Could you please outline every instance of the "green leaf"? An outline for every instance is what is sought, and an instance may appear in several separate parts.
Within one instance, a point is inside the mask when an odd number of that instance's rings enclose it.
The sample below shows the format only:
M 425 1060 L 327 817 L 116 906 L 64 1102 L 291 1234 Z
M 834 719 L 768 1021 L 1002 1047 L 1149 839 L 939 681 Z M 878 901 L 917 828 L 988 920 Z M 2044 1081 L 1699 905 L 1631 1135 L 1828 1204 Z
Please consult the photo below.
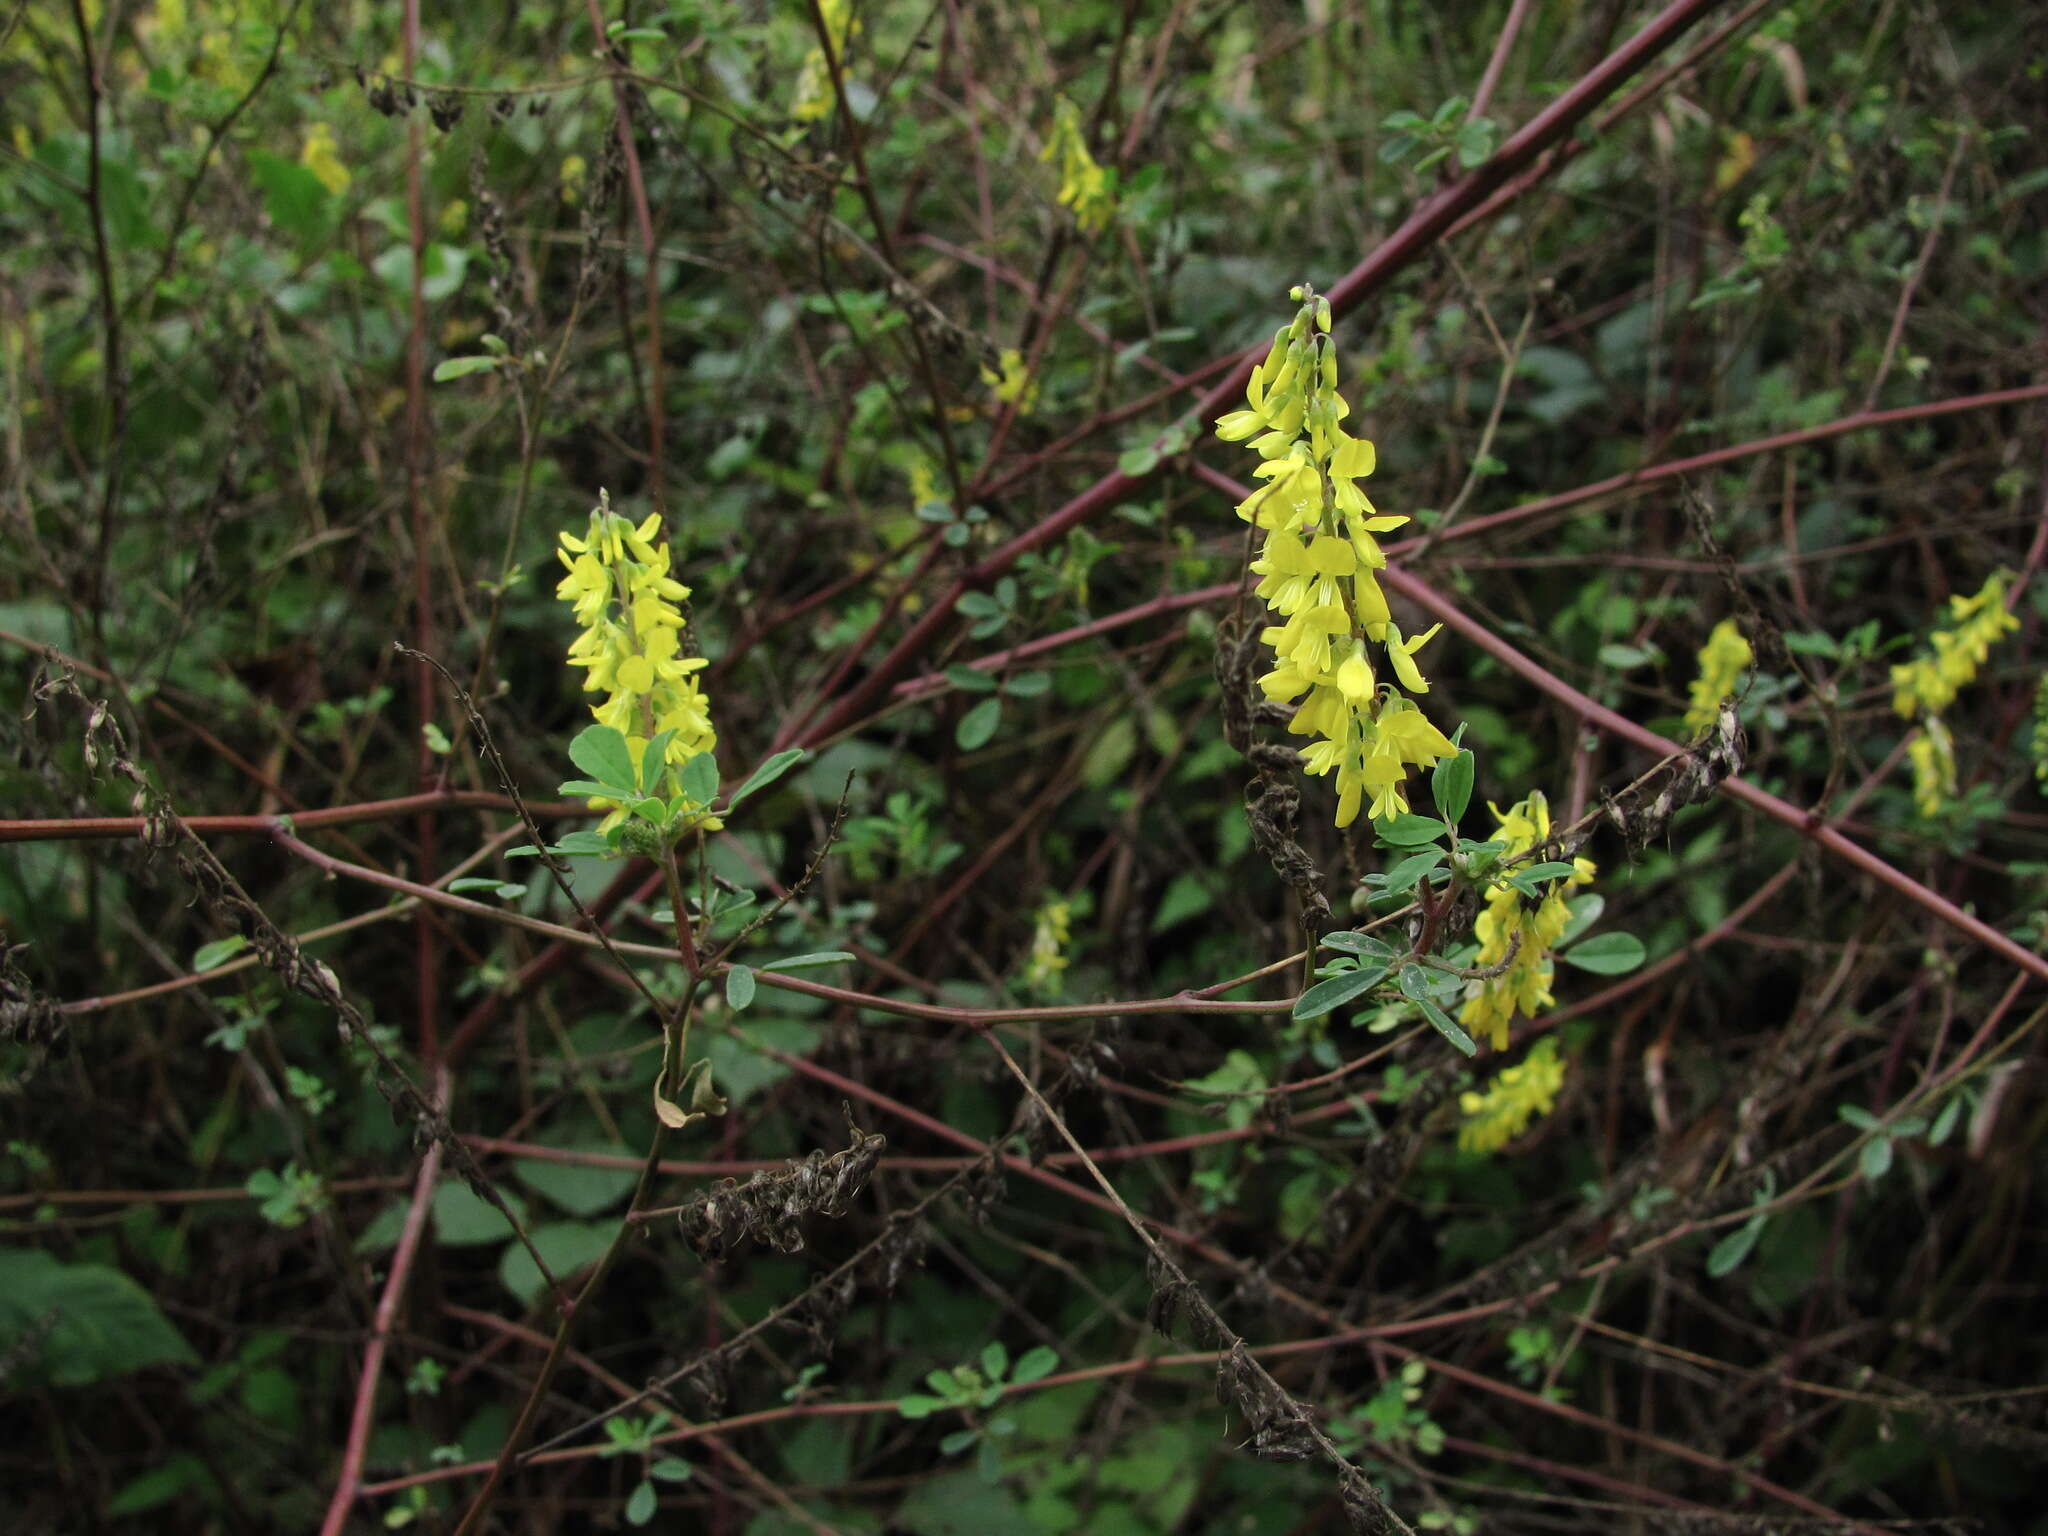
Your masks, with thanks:
M 1476 1055 L 1476 1045 L 1456 1021 L 1434 1002 L 1426 998 L 1417 998 L 1417 1004 L 1430 1024 L 1463 1055 L 1470 1057 Z
M 633 762 L 625 735 L 612 726 L 595 724 L 582 730 L 571 742 L 568 750 L 571 760 L 592 779 L 602 784 L 628 786 L 637 783 Z
M 1391 962 L 1399 953 L 1394 946 L 1375 936 L 1363 933 L 1344 931 L 1325 935 L 1320 942 L 1323 947 L 1364 957 Z
M 763 971 L 790 971 L 858 960 L 858 956 L 846 951 L 822 951 L 808 953 L 768 962 L 757 968 Z
M 1388 973 L 1388 966 L 1378 966 L 1345 973 L 1319 982 L 1309 988 L 1296 1000 L 1292 1010 L 1292 1017 L 1299 1020 L 1322 1016 L 1366 993 L 1383 981 Z
M 189 1452 L 172 1457 L 167 1463 L 141 1474 L 112 1496 L 104 1511 L 108 1518 L 120 1518 L 149 1512 L 175 1499 L 188 1489 L 209 1489 L 211 1480 L 203 1462 Z
M 1469 805 L 1475 777 L 1475 760 L 1472 751 L 1461 749 L 1450 756 L 1439 760 L 1432 773 L 1432 797 L 1444 821 L 1454 826 L 1461 820 Z
M 6 1355 L 34 1331 L 40 1340 L 24 1352 L 23 1364 L 11 1385 L 18 1389 L 28 1380 L 42 1380 L 58 1387 L 80 1387 L 161 1364 L 197 1366 L 199 1358 L 145 1290 L 120 1270 L 97 1263 L 66 1264 L 38 1249 L 0 1248 L 0 1355 Z M 44 1318 L 54 1313 L 54 1321 L 42 1332 Z
M 1439 848 L 1412 855 L 1399 861 L 1385 873 L 1385 889 L 1388 894 L 1398 894 L 1410 889 L 1448 857 L 1447 851 Z
M 1029 1351 L 1019 1359 L 1010 1377 L 1011 1384 L 1018 1386 L 1027 1385 L 1038 1381 L 1053 1373 L 1059 1365 L 1059 1359 L 1055 1350 L 1046 1346 L 1038 1346 Z
M 726 804 L 728 811 L 753 794 L 770 785 L 808 755 L 804 749 L 787 749 L 772 756 L 755 770 L 732 795 Z
M 1725 1277 L 1741 1265 L 1749 1256 L 1763 1232 L 1766 1218 L 1754 1217 L 1718 1241 L 1710 1251 L 1706 1265 L 1708 1276 L 1718 1279 Z
M 597 797 L 626 801 L 637 798 L 637 790 L 623 784 L 605 783 L 584 779 L 573 779 L 561 782 L 556 789 L 558 794 L 570 797 Z
M 689 1481 L 694 1475 L 694 1467 L 689 1462 L 673 1457 L 663 1457 L 653 1462 L 648 1470 L 652 1477 L 666 1482 L 679 1483 Z
M 691 756 L 682 766 L 681 781 L 683 791 L 695 805 L 708 805 L 717 795 L 719 784 L 719 773 L 714 755 L 708 751 Z
M 653 1519 L 658 1509 L 658 1494 L 651 1480 L 643 1479 L 634 1489 L 625 1506 L 624 1516 L 628 1524 L 637 1527 L 644 1526 Z
M 995 677 L 987 671 L 964 665 L 956 665 L 947 667 L 944 675 L 953 686 L 969 692 L 988 693 L 996 691 L 1000 685 Z
M 1662 659 L 1662 653 L 1656 647 L 1640 647 L 1611 641 L 1598 649 L 1598 659 L 1603 665 L 1622 671 L 1632 670 Z
M 1938 1147 L 1944 1145 L 1950 1138 L 1958 1122 L 1963 1101 L 1959 1094 L 1951 1097 L 1935 1117 L 1928 1139 L 1930 1146 Z
M 906 1419 L 920 1419 L 928 1417 L 933 1413 L 944 1409 L 949 1405 L 945 1399 L 922 1394 L 910 1394 L 897 1401 L 898 1413 Z
M 1892 1166 L 1894 1155 L 1893 1143 L 1888 1136 L 1876 1136 L 1863 1145 L 1859 1160 L 1861 1170 L 1865 1179 L 1872 1183 L 1882 1179 Z
M 448 358 L 437 364 L 432 373 L 433 382 L 446 382 L 472 374 L 496 369 L 503 360 L 492 356 L 463 356 Z
M 983 1375 L 993 1382 L 1000 1382 L 1007 1374 L 1009 1359 L 1007 1348 L 1000 1340 L 993 1340 L 984 1346 L 979 1357 Z
M 667 749 L 677 734 L 673 728 L 659 732 L 642 747 L 640 771 L 633 783 L 644 793 L 659 790 L 667 761 Z
M 1630 972 L 1641 966 L 1645 958 L 1644 946 L 1635 936 L 1622 932 L 1609 932 L 1593 936 L 1559 954 L 1559 958 L 1580 969 L 1603 975 L 1618 975 Z
M 1568 904 L 1570 918 L 1555 947 L 1561 949 L 1572 944 L 1596 922 L 1604 912 L 1606 902 L 1603 895 L 1588 892 L 1571 899 Z
M 616 1223 L 608 1221 L 585 1222 L 575 1221 L 545 1224 L 530 1230 L 530 1237 L 553 1273 L 566 1284 L 604 1255 L 616 1233 Z M 503 1249 L 498 1266 L 498 1278 L 523 1305 L 530 1306 L 540 1298 L 546 1285 L 525 1246 L 515 1241 Z M 629 1187 L 636 1175 L 630 1170 L 626 1170 Z
M 235 935 L 205 944 L 193 954 L 192 969 L 194 974 L 203 974 L 215 969 L 249 946 L 248 937 L 241 935 Z
M 1446 828 L 1440 820 L 1409 813 L 1402 813 L 1390 818 L 1372 823 L 1380 842 L 1397 847 L 1419 847 L 1436 841 L 1445 836 Z
M 1035 671 L 1016 674 L 1005 678 L 1002 683 L 1002 689 L 1009 696 L 1022 699 L 1041 696 L 1049 690 L 1052 680 L 1050 672 Z
M 284 156 L 251 144 L 243 151 L 252 176 L 263 193 L 265 211 L 276 228 L 297 242 L 310 242 L 329 232 L 331 193 L 310 169 Z
M 431 1204 L 435 1236 L 441 1246 L 450 1248 L 495 1243 L 514 1236 L 507 1218 L 458 1179 L 449 1179 L 438 1185 Z M 400 1237 L 409 1201 L 401 1198 L 390 1203 L 364 1229 L 353 1245 L 358 1254 L 380 1253 L 396 1247 Z M 514 1190 L 502 1192 L 509 1209 L 524 1221 L 526 1204 Z
M 1214 902 L 1214 893 L 1207 879 L 1199 873 L 1189 871 L 1176 876 L 1164 892 L 1151 920 L 1150 932 L 1155 935 L 1208 910 Z
M 1860 1131 L 1867 1133 L 1878 1133 L 1881 1128 L 1881 1122 L 1867 1110 L 1855 1105 L 1844 1104 L 1838 1107 L 1838 1118 Z
M 751 1004 L 756 994 L 756 981 L 752 970 L 743 965 L 733 965 L 727 970 L 725 991 L 728 1003 L 734 1010 L 743 1010 Z
M 1569 862 L 1547 861 L 1537 864 L 1513 869 L 1512 874 L 1524 879 L 1538 881 L 1570 876 L 1576 873 L 1576 866 Z
M 956 727 L 955 738 L 957 746 L 964 751 L 974 751 L 986 744 L 994 735 L 1000 723 L 1002 708 L 1000 696 L 991 696 L 975 706 L 961 717 Z
M 570 1215 L 578 1217 L 594 1217 L 616 1205 L 629 1194 L 638 1176 L 633 1166 L 606 1166 L 601 1164 L 534 1159 L 516 1160 L 513 1170 L 520 1182 Z M 631 1158 L 630 1148 L 599 1142 L 579 1142 L 556 1149 L 564 1152 L 601 1154 L 621 1159 Z

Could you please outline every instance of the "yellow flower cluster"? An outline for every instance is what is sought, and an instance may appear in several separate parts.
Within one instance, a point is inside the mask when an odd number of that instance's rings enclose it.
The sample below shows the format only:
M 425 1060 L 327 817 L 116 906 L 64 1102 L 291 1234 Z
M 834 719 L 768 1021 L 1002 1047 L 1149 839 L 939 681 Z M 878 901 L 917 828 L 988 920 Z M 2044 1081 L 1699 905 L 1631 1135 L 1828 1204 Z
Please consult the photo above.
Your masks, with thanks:
M 300 164 L 309 170 L 332 196 L 339 196 L 346 192 L 352 181 L 352 174 L 340 158 L 333 130 L 327 123 L 316 123 L 309 129 L 300 157 Z
M 670 549 L 665 541 L 656 544 L 661 518 L 653 513 L 637 526 L 613 511 L 603 494 L 583 538 L 562 532 L 558 554 L 568 573 L 557 586 L 557 598 L 571 603 L 582 631 L 569 649 L 568 665 L 585 669 L 584 690 L 605 692 L 605 701 L 592 707 L 594 719 L 623 733 L 636 762 L 653 737 L 673 731 L 663 756 L 672 769 L 716 746 L 706 698 L 693 675 L 708 664 L 703 658 L 683 655 L 680 635 L 685 622 L 677 605 L 690 597 L 690 589 L 670 576 Z M 611 811 L 599 830 L 608 830 L 628 814 L 612 800 L 591 799 L 591 808 Z M 703 817 L 692 824 L 716 831 L 717 817 Z
M 822 47 L 813 45 L 802 63 L 790 112 L 793 121 L 807 124 L 824 118 L 835 106 L 830 65 Z M 848 45 L 860 30 L 859 20 L 852 14 L 851 0 L 820 0 L 819 7 L 834 54 L 843 72 Z
M 1457 1137 L 1460 1150 L 1483 1153 L 1494 1152 L 1521 1134 L 1533 1118 L 1551 1112 L 1564 1078 L 1564 1063 L 1558 1059 L 1554 1038 L 1544 1037 L 1520 1064 L 1499 1071 L 1484 1092 L 1467 1091 L 1460 1096 L 1460 1108 L 1465 1116 Z
M 1699 676 L 1691 686 L 1689 705 L 1683 721 L 1686 732 L 1695 735 L 1714 726 L 1718 718 L 1721 701 L 1734 692 L 1741 672 L 1753 664 L 1755 653 L 1734 619 L 1728 618 L 1716 625 L 1706 644 L 1698 653 Z
M 1042 995 L 1056 995 L 1062 990 L 1063 974 L 1069 963 L 1065 950 L 1070 941 L 1071 903 L 1064 899 L 1050 897 L 1040 908 L 1036 916 L 1033 938 L 1024 978 L 1027 989 Z
M 1249 378 L 1247 407 L 1218 419 L 1215 435 L 1227 442 L 1249 441 L 1262 460 L 1253 474 L 1267 483 L 1237 506 L 1238 515 L 1267 534 L 1251 570 L 1262 578 L 1256 590 L 1280 622 L 1260 635 L 1276 651 L 1277 667 L 1259 680 L 1268 700 L 1285 703 L 1307 695 L 1289 724 L 1292 733 L 1317 737 L 1303 755 L 1310 774 L 1336 773 L 1339 828 L 1350 825 L 1364 804 L 1374 820 L 1408 810 L 1404 783 L 1409 765 L 1427 766 L 1457 749 L 1410 700 L 1377 678 L 1367 642 L 1381 645 L 1394 676 L 1411 694 L 1429 690 L 1413 655 L 1441 626 L 1404 640 L 1373 573 L 1387 562 L 1374 535 L 1406 523 L 1406 516 L 1379 514 L 1356 483 L 1376 467 L 1373 443 L 1346 433 L 1340 424 L 1350 409 L 1339 391 L 1329 303 L 1304 286 L 1291 291 L 1302 307 Z
M 1952 738 L 1939 716 L 1930 714 L 1922 721 L 1923 731 L 1909 743 L 1907 751 L 1914 778 L 1914 797 L 1916 808 L 1924 818 L 1937 818 L 1943 805 L 1958 792 L 1959 778 Z
M 1933 714 L 1945 709 L 1976 674 L 1998 637 L 2020 626 L 2005 604 L 2008 573 L 2003 570 L 1993 573 L 1975 595 L 1950 597 L 1953 627 L 1934 631 L 1930 638 L 1932 653 L 1891 668 L 1895 711 L 1908 720 L 1923 712 Z
M 1504 885 L 1491 889 L 1473 927 L 1481 945 L 1473 966 L 1481 970 L 1509 962 L 1499 975 L 1469 982 L 1459 1018 L 1477 1034 L 1484 1034 L 1495 1051 L 1507 1048 L 1510 1023 L 1518 1012 L 1532 1018 L 1556 1001 L 1551 991 L 1556 966 L 1551 951 L 1571 919 L 1565 891 L 1591 882 L 1598 869 L 1591 859 L 1574 858 L 1575 874 L 1548 883 L 1545 896 L 1533 910 L 1525 906 L 1519 891 Z M 1552 826 L 1545 796 L 1536 791 L 1504 813 L 1489 803 L 1499 825 L 1492 839 L 1506 844 L 1501 863 L 1520 857 L 1548 839 Z
M 1072 210 L 1077 226 L 1085 233 L 1096 233 L 1107 226 L 1115 210 L 1115 200 L 1108 172 L 1095 161 L 1088 148 L 1077 107 L 1063 96 L 1057 103 L 1054 126 L 1039 156 L 1041 162 L 1059 161 L 1061 181 L 1056 197 L 1057 203 Z
M 1919 716 L 1923 732 L 1908 745 L 1908 756 L 1914 772 L 1914 801 L 1921 816 L 1932 819 L 1955 794 L 1959 783 L 1952 738 L 1938 715 L 1976 675 L 1999 636 L 2020 627 L 2005 601 L 2009 572 L 1995 571 L 1975 595 L 1950 597 L 1952 626 L 1934 631 L 1930 637 L 1931 653 L 1891 667 L 1895 711 L 1909 720 Z
M 981 378 L 1000 402 L 1016 404 L 1016 416 L 1029 416 L 1036 407 L 1041 382 L 1028 374 L 1021 351 L 1015 348 L 1003 348 L 998 355 L 999 370 L 983 365 L 980 369 Z

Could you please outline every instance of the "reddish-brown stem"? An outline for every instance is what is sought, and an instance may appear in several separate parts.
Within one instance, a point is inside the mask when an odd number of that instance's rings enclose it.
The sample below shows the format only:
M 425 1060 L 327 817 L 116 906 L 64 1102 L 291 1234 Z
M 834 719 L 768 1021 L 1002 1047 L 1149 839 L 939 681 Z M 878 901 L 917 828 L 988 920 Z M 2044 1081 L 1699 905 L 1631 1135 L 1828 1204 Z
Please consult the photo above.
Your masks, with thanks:
M 341 1536 L 360 1488 L 362 1466 L 374 1424 L 375 1404 L 386 1346 L 417 1255 L 439 1180 L 443 1144 L 435 1139 L 422 1159 L 411 1199 L 372 1322 L 359 1377 L 340 1472 L 321 1529 L 321 1536 Z M 437 1078 L 434 1102 L 437 1109 L 446 1103 L 447 1079 L 445 1072 Z

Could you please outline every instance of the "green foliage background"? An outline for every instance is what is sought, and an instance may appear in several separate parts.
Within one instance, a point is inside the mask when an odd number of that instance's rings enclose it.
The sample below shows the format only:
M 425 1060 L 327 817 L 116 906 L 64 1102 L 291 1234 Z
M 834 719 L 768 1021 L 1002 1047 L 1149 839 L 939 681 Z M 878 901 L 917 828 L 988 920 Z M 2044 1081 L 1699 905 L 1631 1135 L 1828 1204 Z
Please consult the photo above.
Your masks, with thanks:
M 791 119 L 814 34 L 808 6 L 704 0 L 604 15 L 524 4 L 423 13 L 411 69 L 397 3 L 27 1 L 0 10 L 0 940 L 17 947 L 0 1017 L 0 1481 L 23 1529 L 317 1529 L 333 1495 L 380 1283 L 398 1243 L 419 1154 L 328 1015 L 256 963 L 165 853 L 72 822 L 136 813 L 83 709 L 32 687 L 58 664 L 123 728 L 132 762 L 184 817 L 293 815 L 447 789 L 471 802 L 304 831 L 334 859 L 408 878 L 488 880 L 470 899 L 566 921 L 448 691 L 420 692 L 394 640 L 437 654 L 476 696 L 518 785 L 543 803 L 586 712 L 566 667 L 552 545 L 596 500 L 665 515 L 731 779 L 823 721 L 813 756 L 710 847 L 729 895 L 788 886 L 847 814 L 817 878 L 762 936 L 760 958 L 848 950 L 823 979 L 889 999 L 1022 1007 L 1041 904 L 1070 901 L 1065 1000 L 1156 999 L 1260 970 L 1301 947 L 1297 913 L 1248 832 L 1212 664 L 1246 542 L 1208 473 L 1243 471 L 1186 411 L 1310 278 L 1325 288 L 1648 21 L 1649 7 L 1561 0 L 1424 8 L 1377 0 L 855 4 L 842 111 Z M 1597 837 L 1605 920 L 1645 940 L 1642 980 L 1562 979 L 1560 1107 L 1501 1155 L 1457 1151 L 1458 1094 L 1487 1078 L 1396 1003 L 1327 1015 L 1142 1013 L 998 1030 L 1138 1213 L 1200 1238 L 1189 1273 L 1412 1524 L 1458 1530 L 1639 1529 L 1662 1520 L 1948 1520 L 2039 1531 L 2044 1146 L 2039 981 L 1725 798 L 1686 809 L 1642 841 Z M 1951 716 L 1961 783 L 1936 817 L 1915 810 L 1886 672 L 1991 572 L 2041 564 L 2048 27 L 2023 8 L 1788 2 L 1709 11 L 1500 208 L 1437 243 L 1338 325 L 1354 428 L 1379 443 L 1378 505 L 1415 516 L 1411 570 L 1595 702 L 1675 738 L 1698 647 L 1727 614 L 1756 641 L 1744 773 L 2038 954 L 2048 933 L 2041 584 Z M 515 1475 L 495 1528 L 558 1531 L 655 1520 L 721 1532 L 1297 1532 L 1345 1527 L 1328 1468 L 1255 1456 L 1255 1426 L 1217 1407 L 1205 1340 L 1162 1334 L 1158 1282 L 1124 1223 L 1019 1170 L 968 1169 L 961 1135 L 1087 1180 L 974 1030 L 767 988 L 709 1005 L 698 1037 L 732 1113 L 684 1133 L 661 1201 L 848 1141 L 847 1110 L 890 1147 L 845 1217 L 805 1216 L 801 1252 L 741 1241 L 713 1263 L 658 1220 L 596 1303 L 539 1428 L 583 1452 Z M 551 1268 L 573 1274 L 610 1243 L 653 1126 L 654 1022 L 600 957 L 530 978 L 543 937 L 462 913 L 432 923 L 246 829 L 207 837 L 256 903 L 324 963 L 420 1082 L 460 1037 L 447 1106 Z M 558 1314 L 508 1218 L 451 1176 L 442 1187 L 371 1407 L 354 1528 L 450 1529 L 507 1432 Z M 1429 652 L 1435 718 L 1465 723 L 1486 799 L 1596 812 L 1650 763 L 1462 638 Z M 1118 468 L 1128 493 L 971 590 L 901 676 L 867 670 L 980 563 Z M 1039 152 L 1061 96 L 1074 101 L 1117 191 L 1109 230 L 1078 231 Z M 1384 860 L 1307 780 L 1302 831 L 1339 908 Z M 620 1401 L 802 1295 L 799 1317 L 661 1403 Z M 1875 411 L 1901 414 L 1584 497 L 1581 486 Z M 663 943 L 653 895 L 613 912 L 621 938 Z M 992 385 L 1011 350 L 1031 375 L 1016 412 Z M 1230 994 L 1290 998 L 1298 965 Z M 1469 108 L 1515 11 L 1484 112 Z M 813 1068 L 930 1118 L 893 1116 Z

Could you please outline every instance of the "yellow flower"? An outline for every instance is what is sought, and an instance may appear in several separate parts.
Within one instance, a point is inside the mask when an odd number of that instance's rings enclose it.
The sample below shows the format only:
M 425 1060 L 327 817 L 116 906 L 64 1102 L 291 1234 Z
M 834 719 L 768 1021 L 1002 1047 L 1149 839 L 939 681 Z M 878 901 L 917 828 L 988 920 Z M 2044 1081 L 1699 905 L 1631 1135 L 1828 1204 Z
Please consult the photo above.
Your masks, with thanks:
M 1532 1119 L 1552 1111 L 1564 1077 L 1564 1064 L 1557 1057 L 1555 1039 L 1547 1037 L 1537 1043 L 1520 1064 L 1500 1070 L 1483 1092 L 1467 1091 L 1459 1098 L 1464 1120 L 1457 1137 L 1461 1151 L 1490 1153 L 1522 1134 Z
M 331 127 L 324 123 L 317 123 L 308 131 L 299 162 L 315 176 L 332 196 L 340 197 L 352 183 L 352 174 L 339 158 L 335 137 Z
M 1430 688 L 1414 657 L 1440 626 L 1404 639 L 1374 575 L 1387 561 L 1375 535 L 1406 523 L 1406 517 L 1380 515 L 1356 483 L 1375 470 L 1375 446 L 1340 427 L 1350 409 L 1340 392 L 1328 301 L 1305 288 L 1295 289 L 1300 308 L 1292 323 L 1277 332 L 1265 359 L 1251 371 L 1244 408 L 1218 418 L 1215 434 L 1224 441 L 1247 442 L 1262 460 L 1251 473 L 1265 483 L 1237 505 L 1237 515 L 1266 533 L 1250 569 L 1260 579 L 1255 591 L 1280 622 L 1263 629 L 1260 639 L 1274 649 L 1277 666 L 1259 680 L 1267 699 L 1285 703 L 1306 695 L 1289 725 L 1293 733 L 1317 738 L 1302 753 L 1306 772 L 1336 775 L 1338 828 L 1349 826 L 1363 806 L 1376 819 L 1407 810 L 1404 784 L 1409 766 L 1427 766 L 1457 750 L 1400 691 L 1420 695 Z M 1367 643 L 1383 645 L 1393 682 L 1382 683 Z
M 1077 108 L 1063 96 L 1056 105 L 1054 127 L 1038 157 L 1043 162 L 1059 161 L 1061 181 L 1055 198 L 1059 205 L 1071 209 L 1078 227 L 1085 233 L 1096 233 L 1108 225 L 1117 207 L 1109 173 L 1095 161 L 1088 148 Z
M 1915 804 L 1920 816 L 1931 819 L 1938 816 L 1943 805 L 1956 794 L 1959 782 L 1952 738 L 1938 716 L 1929 714 L 1922 722 L 1923 730 L 1908 746 L 1908 755 L 1913 771 Z
M 1039 381 L 1028 375 L 1021 352 L 1014 348 L 1004 348 L 998 356 L 999 370 L 983 366 L 980 370 L 981 377 L 1000 401 L 1017 404 L 1016 415 L 1028 416 L 1036 405 L 1039 393 Z
M 1934 713 L 1945 709 L 1977 673 L 1998 637 L 2020 626 L 2006 606 L 2005 595 L 2009 574 L 2002 570 L 1993 573 L 1976 594 L 1950 598 L 1953 627 L 1935 630 L 1929 638 L 1933 653 L 1891 668 L 1895 711 L 1907 720 L 1922 712 Z
M 1473 965 L 1481 970 L 1507 963 L 1501 974 L 1468 982 L 1459 1020 L 1485 1036 L 1496 1051 L 1507 1048 L 1510 1024 L 1518 1014 L 1532 1018 L 1554 1004 L 1552 992 L 1555 964 L 1551 951 L 1571 919 L 1565 891 L 1591 882 L 1598 870 L 1592 860 L 1577 857 L 1572 875 L 1548 882 L 1543 896 L 1532 910 L 1514 887 L 1503 884 L 1492 887 L 1473 927 L 1480 946 Z M 1500 858 L 1504 865 L 1531 852 L 1550 837 L 1551 823 L 1546 798 L 1537 791 L 1505 812 L 1489 803 L 1498 824 L 1492 840 L 1506 844 Z
M 1042 995 L 1057 996 L 1063 988 L 1063 973 L 1070 962 L 1064 951 L 1070 939 L 1071 903 L 1061 898 L 1048 898 L 1040 907 L 1035 919 L 1033 939 L 1024 979 L 1027 989 Z
M 691 590 L 670 575 L 670 548 L 659 539 L 661 520 L 655 513 L 636 525 L 612 512 L 604 493 L 583 537 L 561 533 L 558 555 L 567 573 L 557 586 L 557 598 L 571 603 L 581 632 L 569 648 L 568 665 L 585 670 L 583 689 L 606 694 L 604 701 L 591 707 L 593 718 L 624 733 L 636 762 L 650 739 L 672 731 L 663 759 L 673 769 L 716 747 L 707 701 L 693 675 L 709 664 L 702 658 L 682 654 L 680 637 L 685 621 L 677 605 L 687 600 Z M 592 798 L 591 807 L 611 812 L 599 828 L 605 831 L 625 818 L 627 811 L 610 799 Z M 718 818 L 704 815 L 691 824 L 712 831 L 721 826 Z
M 1684 718 L 1684 727 L 1689 733 L 1696 734 L 1712 727 L 1718 718 L 1721 701 L 1734 692 L 1740 673 L 1754 662 L 1753 650 L 1733 618 L 1721 620 L 1712 632 L 1707 643 L 1698 653 L 1699 677 L 1691 684 L 1689 706 Z
M 814 44 L 803 61 L 790 111 L 791 118 L 798 123 L 812 123 L 825 117 L 834 107 L 834 95 L 830 65 L 822 48 Z M 861 29 L 859 21 L 852 13 L 851 0 L 818 0 L 833 53 L 843 74 L 848 45 Z

